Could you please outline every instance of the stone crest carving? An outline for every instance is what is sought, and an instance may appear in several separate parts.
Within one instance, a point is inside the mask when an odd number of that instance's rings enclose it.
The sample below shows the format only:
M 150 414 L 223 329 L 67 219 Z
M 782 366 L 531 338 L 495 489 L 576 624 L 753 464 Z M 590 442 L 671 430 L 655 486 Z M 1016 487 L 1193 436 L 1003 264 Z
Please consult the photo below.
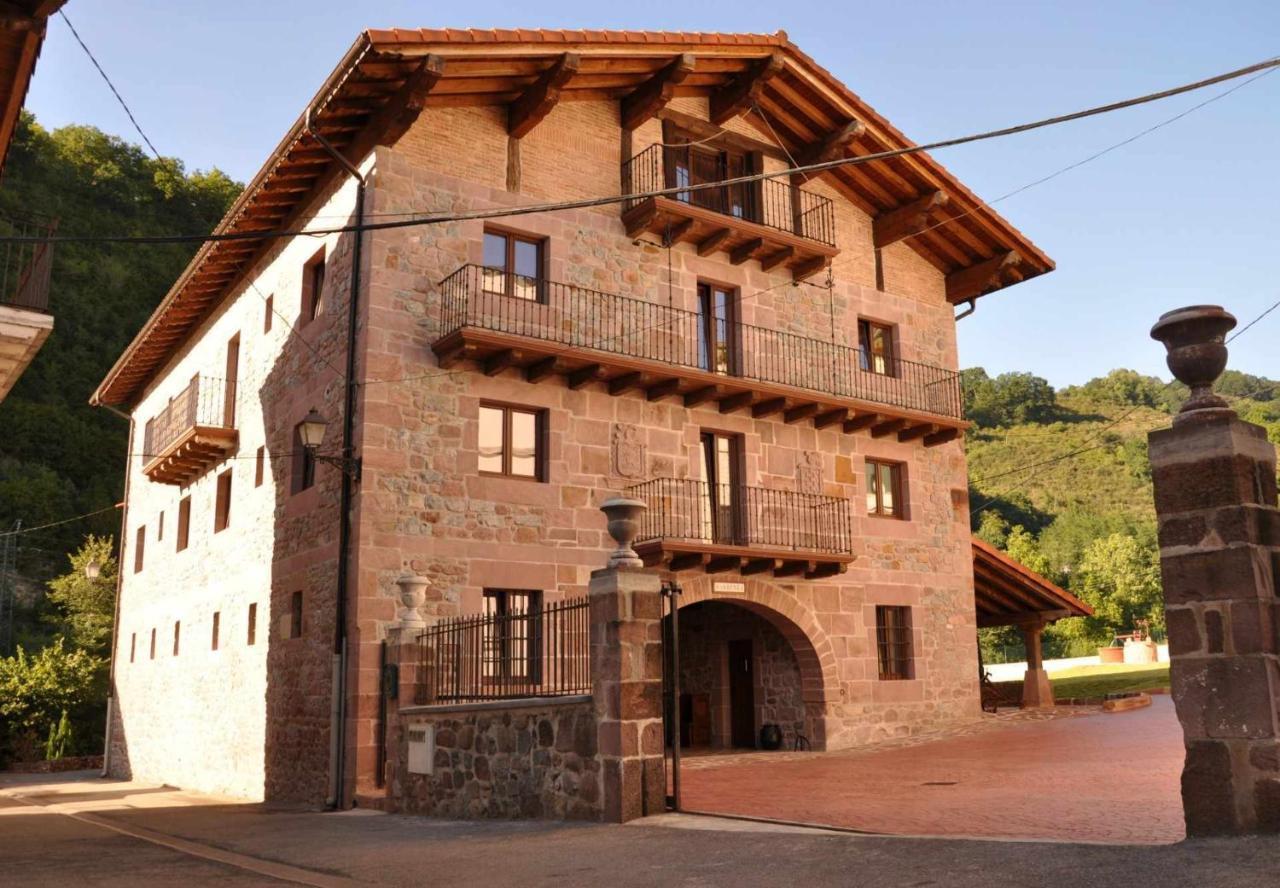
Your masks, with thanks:
M 645 448 L 642 442 L 642 431 L 637 425 L 614 423 L 612 431 L 612 469 L 615 474 L 627 478 L 641 478 L 645 471 Z
M 823 461 L 821 453 L 814 451 L 807 451 L 802 453 L 797 464 L 797 487 L 799 492 L 809 494 L 821 494 L 823 489 L 822 474 Z

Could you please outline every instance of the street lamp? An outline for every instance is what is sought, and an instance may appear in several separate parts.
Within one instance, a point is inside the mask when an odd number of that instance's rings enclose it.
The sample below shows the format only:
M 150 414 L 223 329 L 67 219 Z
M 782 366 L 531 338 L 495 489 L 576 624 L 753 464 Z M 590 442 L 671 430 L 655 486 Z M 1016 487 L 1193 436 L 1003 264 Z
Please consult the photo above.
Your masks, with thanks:
M 92 559 L 84 565 L 84 574 L 88 579 L 93 580 L 99 578 L 101 571 L 101 566 L 97 559 Z
M 314 407 L 304 418 L 299 427 L 300 442 L 313 460 L 335 466 L 356 481 L 360 480 L 361 470 L 361 459 L 344 456 L 334 456 L 321 454 L 317 452 L 325 436 L 327 421 Z

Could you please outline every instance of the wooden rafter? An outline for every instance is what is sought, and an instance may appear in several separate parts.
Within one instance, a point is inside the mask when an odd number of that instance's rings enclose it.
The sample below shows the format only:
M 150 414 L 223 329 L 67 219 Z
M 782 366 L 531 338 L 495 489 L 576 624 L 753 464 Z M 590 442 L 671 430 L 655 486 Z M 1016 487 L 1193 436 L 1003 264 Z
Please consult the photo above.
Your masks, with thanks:
M 621 105 L 621 122 L 624 129 L 633 130 L 656 115 L 674 96 L 676 86 L 683 82 L 695 69 L 696 62 L 694 54 L 685 53 L 678 56 L 656 73 L 645 83 L 623 98 Z
M 882 213 L 875 218 L 873 224 L 873 240 L 875 248 L 884 248 L 904 238 L 920 233 L 928 227 L 930 214 L 936 209 L 948 203 L 949 197 L 944 191 L 934 190 L 894 209 Z
M 1017 251 L 1006 251 L 986 260 L 954 272 L 947 276 L 946 281 L 947 299 L 954 304 L 975 298 L 1000 285 L 1002 273 L 1007 269 L 1018 264 L 1021 260 Z
M 846 148 L 866 132 L 866 126 L 859 120 L 854 119 L 796 153 L 796 163 L 802 166 L 830 161 L 840 158 L 844 153 Z
M 521 138 L 529 133 L 551 110 L 559 100 L 562 90 L 580 68 L 581 60 L 577 53 L 568 52 L 561 55 L 553 65 L 549 68 L 510 105 L 508 111 L 508 134 L 515 138 Z
M 747 71 L 738 76 L 734 81 L 719 89 L 711 95 L 710 106 L 712 124 L 719 126 L 748 109 L 754 104 L 765 84 L 784 69 L 785 64 L 781 53 L 775 53 L 757 62 Z
M 381 144 L 393 144 L 411 127 L 426 106 L 427 96 L 439 82 L 445 71 L 445 60 L 441 55 L 432 54 L 425 56 L 393 97 L 387 101 L 371 120 L 369 130 Z

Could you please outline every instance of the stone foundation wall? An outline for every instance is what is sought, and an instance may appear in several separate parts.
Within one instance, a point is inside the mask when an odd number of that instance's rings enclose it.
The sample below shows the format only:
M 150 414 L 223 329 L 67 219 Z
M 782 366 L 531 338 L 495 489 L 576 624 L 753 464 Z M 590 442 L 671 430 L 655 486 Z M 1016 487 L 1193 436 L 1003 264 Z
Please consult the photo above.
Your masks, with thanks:
M 474 704 L 455 707 L 433 706 L 403 708 L 389 782 L 391 809 L 405 813 L 459 819 L 539 819 L 600 820 L 602 805 L 602 774 L 597 749 L 596 720 L 590 699 L 572 698 L 572 703 L 551 700 L 515 701 L 502 705 Z M 434 774 L 408 774 L 407 729 L 434 729 Z

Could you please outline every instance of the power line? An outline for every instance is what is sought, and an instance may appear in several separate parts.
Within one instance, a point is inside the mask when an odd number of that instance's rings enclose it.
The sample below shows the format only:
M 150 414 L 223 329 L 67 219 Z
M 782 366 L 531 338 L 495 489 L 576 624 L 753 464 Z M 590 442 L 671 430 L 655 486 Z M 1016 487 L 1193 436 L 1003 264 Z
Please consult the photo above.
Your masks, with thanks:
M 447 214 L 429 214 L 410 219 L 307 229 L 286 229 L 182 235 L 56 235 L 48 237 L 2 236 L 0 242 L 79 242 L 151 244 L 261 240 L 294 236 L 320 236 L 360 231 L 395 229 L 450 222 L 480 220 L 595 207 L 631 201 L 682 194 L 820 172 L 1019 134 L 1154 102 L 1280 66 L 1280 56 L 1265 61 L 1184 85 L 1105 105 L 994 130 L 854 157 L 792 167 L 775 172 L 750 174 L 714 182 L 682 185 L 642 192 L 576 200 Z
M 136 130 L 155 156 L 157 160 L 161 160 L 161 155 L 142 129 L 134 115 L 122 96 L 68 18 L 64 10 L 59 9 L 59 14 L 70 30 L 75 39 L 84 51 L 123 109 Z
M 0 532 L 0 538 L 35 532 L 92 517 L 121 508 L 123 504 L 119 503 L 105 508 L 38 526 L 12 531 Z

